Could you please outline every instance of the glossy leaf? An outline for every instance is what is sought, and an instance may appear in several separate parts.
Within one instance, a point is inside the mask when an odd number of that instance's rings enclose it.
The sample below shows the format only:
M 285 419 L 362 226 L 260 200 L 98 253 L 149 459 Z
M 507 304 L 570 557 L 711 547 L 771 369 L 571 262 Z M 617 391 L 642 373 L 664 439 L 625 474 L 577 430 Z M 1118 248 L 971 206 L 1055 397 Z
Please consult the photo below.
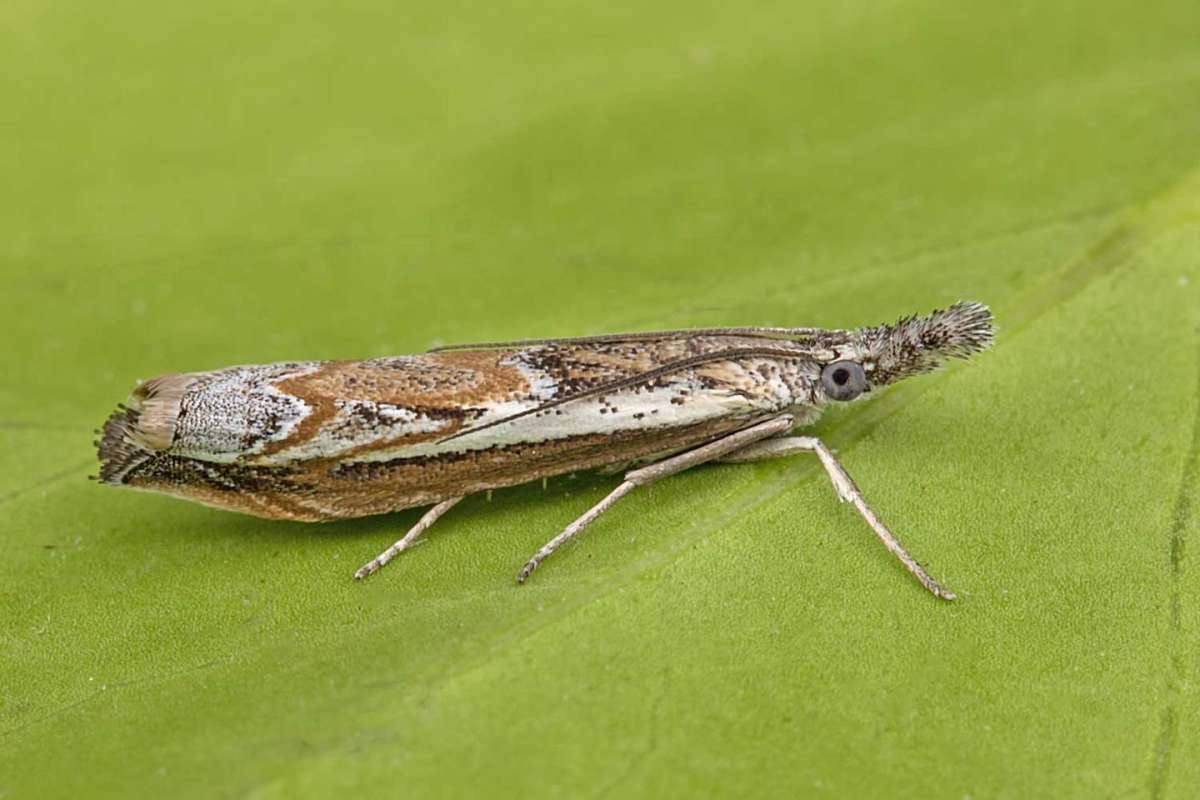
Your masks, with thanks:
M 1200 9 L 1188 2 L 649 4 L 152 4 L 12 4 L 0 13 L 1 312 L 7 341 L 0 354 L 0 797 L 569 796 L 1193 797 L 1200 791 L 1198 401 L 1200 390 Z M 636 493 L 518 589 L 511 578 L 528 554 L 614 485 L 614 479 L 581 475 L 469 499 L 442 519 L 424 544 L 361 585 L 349 575 L 414 521 L 419 512 L 320 526 L 266 522 L 93 484 L 92 430 L 141 377 L 249 362 L 407 353 L 445 342 L 702 325 L 863 325 L 943 305 L 962 297 L 991 303 L 1000 329 L 993 352 L 830 414 L 818 427 L 904 542 L 962 598 L 950 606 L 925 595 L 836 498 L 812 459 L 698 469 Z

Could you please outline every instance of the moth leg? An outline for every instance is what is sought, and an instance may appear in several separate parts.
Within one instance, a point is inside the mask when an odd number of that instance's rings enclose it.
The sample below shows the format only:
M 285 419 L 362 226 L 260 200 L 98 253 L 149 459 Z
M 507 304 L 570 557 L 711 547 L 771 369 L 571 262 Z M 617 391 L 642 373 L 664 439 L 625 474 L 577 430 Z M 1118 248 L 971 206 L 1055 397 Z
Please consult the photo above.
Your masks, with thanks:
M 752 443 L 743 448 L 727 454 L 718 459 L 718 463 L 746 463 L 789 456 L 799 452 L 811 452 L 812 448 L 807 443 L 808 437 L 796 437 L 777 437 Z
M 720 458 L 721 463 L 741 463 L 779 457 L 802 451 L 815 452 L 831 480 L 840 500 L 851 502 L 885 546 L 916 578 L 927 589 L 936 596 L 946 600 L 956 600 L 956 595 L 941 585 L 928 574 L 905 549 L 869 506 L 854 481 L 825 444 L 815 437 L 785 437 L 756 442 Z
M 430 508 L 410 530 L 400 539 L 372 560 L 357 570 L 354 575 L 355 579 L 360 580 L 376 572 L 397 555 L 407 549 L 418 536 L 432 526 L 435 521 L 464 498 L 459 496 L 441 502 Z
M 764 421 L 696 448 L 626 473 L 623 482 L 606 497 L 573 522 L 557 536 L 548 542 L 533 555 L 520 570 L 516 579 L 518 583 L 524 583 L 537 566 L 563 544 L 578 534 L 626 494 L 636 488 L 703 463 L 715 460 L 756 441 L 778 435 L 792 429 L 794 422 L 792 416 L 784 415 Z

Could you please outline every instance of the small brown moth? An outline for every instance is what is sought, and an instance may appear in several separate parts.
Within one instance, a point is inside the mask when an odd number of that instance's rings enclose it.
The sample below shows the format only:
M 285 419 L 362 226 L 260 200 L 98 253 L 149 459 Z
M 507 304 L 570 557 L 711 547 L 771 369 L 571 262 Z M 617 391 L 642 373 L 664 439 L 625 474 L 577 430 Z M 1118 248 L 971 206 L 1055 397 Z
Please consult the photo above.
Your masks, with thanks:
M 816 453 L 841 500 L 851 502 L 885 545 L 931 593 L 948 600 L 956 597 L 926 573 L 868 506 L 850 476 L 820 439 L 787 434 L 814 421 L 830 401 L 847 402 L 913 374 L 934 370 L 946 357 L 966 357 L 991 345 L 993 316 L 984 304 L 960 303 L 928 315 L 856 330 L 751 327 L 665 331 L 559 339 L 485 343 L 438 348 L 425 354 L 354 361 L 289 362 L 164 375 L 139 385 L 105 424 L 98 446 L 101 482 L 165 493 L 266 518 L 325 521 L 433 505 L 405 536 L 355 573 L 360 579 L 378 570 L 466 495 L 581 470 L 637 465 L 614 491 L 535 553 L 517 575 L 523 583 L 538 564 L 633 489 L 707 461 L 746 462 L 804 452 Z

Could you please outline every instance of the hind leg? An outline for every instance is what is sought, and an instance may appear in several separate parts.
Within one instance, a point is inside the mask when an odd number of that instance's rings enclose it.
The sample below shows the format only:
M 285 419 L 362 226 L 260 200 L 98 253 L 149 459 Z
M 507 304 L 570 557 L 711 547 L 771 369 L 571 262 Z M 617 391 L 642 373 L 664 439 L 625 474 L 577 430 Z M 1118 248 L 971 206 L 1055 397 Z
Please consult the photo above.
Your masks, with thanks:
M 411 529 L 404 536 L 375 558 L 356 571 L 354 575 L 355 579 L 360 580 L 376 572 L 396 556 L 409 547 L 418 536 L 434 524 L 436 520 L 464 498 L 459 496 L 441 502 L 431 507 Z

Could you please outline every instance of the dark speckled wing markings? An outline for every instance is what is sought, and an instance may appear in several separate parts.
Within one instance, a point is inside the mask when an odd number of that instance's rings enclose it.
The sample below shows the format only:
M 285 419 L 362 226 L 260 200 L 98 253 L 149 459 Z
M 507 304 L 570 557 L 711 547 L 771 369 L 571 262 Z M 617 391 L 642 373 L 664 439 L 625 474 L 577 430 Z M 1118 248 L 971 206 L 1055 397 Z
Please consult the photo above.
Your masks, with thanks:
M 508 424 L 522 418 L 537 415 L 566 404 L 593 397 L 605 395 L 648 384 L 655 380 L 683 370 L 719 362 L 735 362 L 752 358 L 783 359 L 796 359 L 803 356 L 793 350 L 763 347 L 741 347 L 700 354 L 671 361 L 661 366 L 547 401 L 536 406 L 477 426 L 470 427 L 439 440 L 445 442 L 476 434 L 493 427 Z
M 433 506 L 407 535 L 355 574 L 361 578 L 382 567 L 465 495 L 569 472 L 641 462 L 610 495 L 539 550 L 518 574 L 522 582 L 542 560 L 633 489 L 705 461 L 748 461 L 808 451 L 818 456 L 841 498 L 855 506 L 888 549 L 937 597 L 953 598 L 917 564 L 871 510 L 844 469 L 818 439 L 785 434 L 816 419 L 829 401 L 848 401 L 954 357 L 965 357 L 991 345 L 991 313 L 979 303 L 960 303 L 929 315 L 857 330 L 751 327 L 652 332 L 450 346 L 423 354 L 354 361 L 290 362 L 165 375 L 140 385 L 105 425 L 98 447 L 102 482 L 169 494 L 262 517 L 317 521 L 376 514 L 421 505 Z

